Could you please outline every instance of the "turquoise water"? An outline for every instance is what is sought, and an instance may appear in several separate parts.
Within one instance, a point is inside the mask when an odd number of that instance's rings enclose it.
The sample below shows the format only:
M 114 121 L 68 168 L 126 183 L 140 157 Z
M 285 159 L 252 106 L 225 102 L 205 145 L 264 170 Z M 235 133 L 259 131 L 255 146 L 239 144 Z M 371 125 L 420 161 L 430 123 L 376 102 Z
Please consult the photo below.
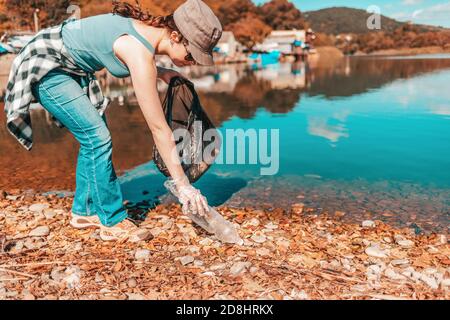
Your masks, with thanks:
M 345 179 L 349 180 L 363 178 L 369 181 L 384 180 L 392 180 L 444 187 L 450 187 L 450 93 L 446 87 L 450 80 L 450 71 L 443 71 L 435 74 L 421 76 L 413 79 L 396 81 L 382 88 L 364 94 L 343 98 L 327 99 L 305 95 L 291 112 L 283 114 L 270 113 L 260 108 L 252 119 L 242 119 L 235 117 L 221 125 L 222 133 L 225 129 L 234 128 L 250 129 L 257 128 L 278 129 L 280 133 L 280 170 L 278 175 L 293 174 L 303 175 L 308 174 L 317 175 L 327 179 Z M 240 175 L 252 176 L 258 173 L 260 166 L 251 166 L 215 165 L 212 171 L 224 173 L 234 171 Z
M 344 211 L 350 220 L 381 219 L 403 226 L 413 226 L 420 230 L 435 230 L 448 232 L 450 209 L 450 141 L 450 64 L 445 55 L 437 58 L 386 59 L 378 69 L 376 59 L 345 61 L 334 70 L 316 74 L 315 80 L 308 79 L 308 68 L 300 70 L 282 65 L 273 66 L 254 72 L 251 78 L 238 83 L 232 92 L 211 93 L 207 89 L 205 95 L 221 101 L 223 109 L 236 108 L 236 104 L 243 104 L 218 126 L 225 137 L 226 129 L 275 129 L 279 130 L 279 170 L 275 176 L 262 176 L 260 169 L 269 165 L 215 164 L 197 184 L 212 205 L 260 206 L 289 208 L 293 203 L 303 202 L 325 212 Z M 150 161 L 121 176 L 125 196 L 135 202 L 145 200 L 152 202 L 164 193 L 162 177 Z M 252 101 L 237 95 L 238 86 L 260 81 L 251 91 L 255 93 L 269 82 L 271 88 L 260 100 Z M 301 83 L 287 89 L 286 83 Z M 150 191 L 144 197 L 142 189 Z M 426 60 L 434 61 L 430 66 Z M 214 77 L 220 80 L 220 74 Z

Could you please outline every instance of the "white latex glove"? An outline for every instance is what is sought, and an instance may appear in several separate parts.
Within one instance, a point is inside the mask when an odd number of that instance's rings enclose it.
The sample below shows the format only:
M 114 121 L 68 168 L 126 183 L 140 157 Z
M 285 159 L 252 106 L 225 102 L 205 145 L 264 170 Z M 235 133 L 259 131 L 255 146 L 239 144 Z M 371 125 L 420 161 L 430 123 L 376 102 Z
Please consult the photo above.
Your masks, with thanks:
M 183 186 L 179 187 L 179 200 L 182 205 L 183 209 L 183 213 L 196 214 L 203 217 L 207 216 L 209 210 L 208 205 L 206 198 L 202 195 L 200 191 L 191 185 L 187 186 Z
M 172 180 L 177 190 L 176 191 L 175 196 L 177 196 L 179 201 L 182 205 L 182 209 L 184 214 L 188 214 L 197 215 L 204 217 L 206 217 L 209 211 L 209 208 L 207 200 L 201 193 L 200 191 L 191 185 L 186 177 L 185 178 Z

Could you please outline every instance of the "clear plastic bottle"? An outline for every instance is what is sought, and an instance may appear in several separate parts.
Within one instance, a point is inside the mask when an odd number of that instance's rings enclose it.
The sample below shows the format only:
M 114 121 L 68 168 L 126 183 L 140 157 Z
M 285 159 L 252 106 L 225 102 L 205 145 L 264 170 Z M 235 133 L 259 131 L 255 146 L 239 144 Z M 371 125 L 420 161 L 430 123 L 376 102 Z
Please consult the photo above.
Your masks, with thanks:
M 236 229 L 232 223 L 223 218 L 223 216 L 219 213 L 212 207 L 208 206 L 209 207 L 209 211 L 205 217 L 199 215 L 194 213 L 190 212 L 186 214 L 190 219 L 201 227 L 208 232 L 215 235 L 219 240 L 225 243 L 231 243 L 241 245 L 243 244 L 243 240 L 240 237 Z M 178 198 L 178 193 L 175 185 L 173 181 L 169 179 L 164 182 L 164 186 L 174 195 Z

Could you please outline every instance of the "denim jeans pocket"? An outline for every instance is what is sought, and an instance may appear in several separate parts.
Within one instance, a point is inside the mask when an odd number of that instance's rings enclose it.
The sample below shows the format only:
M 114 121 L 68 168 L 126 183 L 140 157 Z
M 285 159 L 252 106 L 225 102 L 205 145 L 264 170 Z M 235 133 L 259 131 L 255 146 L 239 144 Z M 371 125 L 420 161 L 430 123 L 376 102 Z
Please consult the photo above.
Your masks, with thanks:
M 52 99 L 54 99 L 58 104 L 63 105 L 68 103 L 86 94 L 80 85 L 72 75 L 64 72 L 59 72 L 57 73 L 53 73 L 42 79 L 40 85 Z

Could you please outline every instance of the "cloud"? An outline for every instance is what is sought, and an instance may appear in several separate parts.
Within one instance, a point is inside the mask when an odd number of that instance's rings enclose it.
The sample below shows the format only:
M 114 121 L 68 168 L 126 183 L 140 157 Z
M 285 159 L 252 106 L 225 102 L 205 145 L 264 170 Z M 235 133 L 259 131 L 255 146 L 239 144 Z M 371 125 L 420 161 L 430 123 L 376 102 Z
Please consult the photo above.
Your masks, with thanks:
M 403 0 L 402 3 L 404 5 L 410 6 L 417 5 L 423 2 L 421 1 L 423 0 Z
M 450 0 L 449 2 L 443 3 L 428 7 L 415 10 L 411 13 L 408 13 L 404 11 L 393 14 L 392 17 L 399 20 L 406 21 L 408 20 L 419 24 L 438 25 L 448 27 L 450 27 Z M 410 3 L 417 0 L 404 0 Z

